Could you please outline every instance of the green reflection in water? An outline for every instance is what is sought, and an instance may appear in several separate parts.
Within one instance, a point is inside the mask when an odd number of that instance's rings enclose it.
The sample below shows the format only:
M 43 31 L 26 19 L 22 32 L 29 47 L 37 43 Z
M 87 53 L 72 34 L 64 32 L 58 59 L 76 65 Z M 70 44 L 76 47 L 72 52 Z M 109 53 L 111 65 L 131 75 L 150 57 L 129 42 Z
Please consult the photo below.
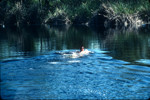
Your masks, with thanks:
M 56 50 L 68 50 L 72 49 L 79 50 L 79 48 L 84 44 L 85 48 L 93 50 L 98 49 L 110 51 L 109 55 L 110 55 L 116 59 L 119 59 L 132 62 L 141 59 L 150 59 L 150 35 L 148 31 L 146 30 L 142 30 L 134 31 L 136 30 L 121 31 L 109 29 L 110 30 L 103 30 L 99 29 L 97 30 L 82 26 L 70 27 L 51 27 L 47 25 L 48 26 L 28 26 L 19 28 L 13 27 L 6 28 L 2 30 L 0 30 L 0 59 L 11 58 L 18 57 L 35 56 L 48 53 L 49 51 Z
M 85 27 L 70 27 L 72 28 L 66 27 L 58 27 L 40 26 L 30 26 L 26 27 L 18 28 L 14 27 L 8 28 L 4 30 L 1 30 L 0 35 L 1 35 L 0 40 L 0 59 L 7 58 L 16 57 L 33 56 L 42 54 L 48 52 L 52 50 L 59 50 L 74 49 L 78 49 L 83 45 L 87 48 L 91 48 L 90 43 L 99 43 L 97 42 L 97 38 L 92 32 L 89 28 Z M 97 45 L 99 44 L 94 44 Z
M 139 30 L 140 31 L 135 31 L 131 30 L 133 31 L 129 30 L 131 31 L 115 31 L 111 34 L 107 35 L 107 37 L 105 41 L 106 47 L 109 51 L 111 51 L 110 55 L 117 59 L 119 59 L 132 62 L 133 61 L 135 61 L 139 59 L 150 59 L 150 34 Z

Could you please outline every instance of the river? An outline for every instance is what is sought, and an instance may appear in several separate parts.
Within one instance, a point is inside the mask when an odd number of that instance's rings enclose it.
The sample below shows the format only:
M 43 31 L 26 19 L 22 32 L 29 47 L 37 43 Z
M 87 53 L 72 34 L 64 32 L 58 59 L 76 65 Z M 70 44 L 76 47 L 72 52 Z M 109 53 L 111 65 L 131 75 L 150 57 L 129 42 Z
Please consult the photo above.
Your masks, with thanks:
M 83 26 L 70 26 L 52 27 L 47 25 L 43 26 L 33 25 L 35 26 L 27 26 L 18 28 L 13 26 L 11 27 L 5 27 L 4 29 L 0 28 L 0 66 L 1 76 L 0 81 L 1 97 L 2 99 L 15 100 L 42 99 L 146 99 L 150 98 L 150 34 L 147 29 L 131 30 L 123 30 L 107 29 L 109 30 L 96 29 Z M 79 52 L 81 46 L 84 46 L 85 50 L 90 51 L 90 53 L 82 55 L 78 55 L 78 50 Z M 74 56 L 75 53 L 78 56 Z

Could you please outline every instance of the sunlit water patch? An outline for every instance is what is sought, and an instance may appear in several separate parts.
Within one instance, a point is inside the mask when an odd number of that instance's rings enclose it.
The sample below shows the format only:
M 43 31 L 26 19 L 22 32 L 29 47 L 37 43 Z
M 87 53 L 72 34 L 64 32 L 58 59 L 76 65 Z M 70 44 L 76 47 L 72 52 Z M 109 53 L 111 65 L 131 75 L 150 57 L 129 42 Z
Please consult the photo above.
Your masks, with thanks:
M 150 65 L 150 59 L 141 59 L 139 60 L 135 61 L 142 64 Z
M 84 55 L 76 57 L 66 56 L 67 55 L 72 55 L 77 50 L 69 50 L 65 51 L 61 51 L 49 52 L 49 54 L 30 58 L 27 58 L 23 60 L 3 62 L 1 64 L 1 91 L 3 91 L 1 94 L 2 98 L 7 99 L 65 99 L 148 99 L 150 96 L 150 68 L 145 66 L 135 65 L 130 65 L 130 63 L 125 61 L 115 59 L 107 54 L 107 51 L 95 50 L 88 50 L 92 52 L 91 53 Z

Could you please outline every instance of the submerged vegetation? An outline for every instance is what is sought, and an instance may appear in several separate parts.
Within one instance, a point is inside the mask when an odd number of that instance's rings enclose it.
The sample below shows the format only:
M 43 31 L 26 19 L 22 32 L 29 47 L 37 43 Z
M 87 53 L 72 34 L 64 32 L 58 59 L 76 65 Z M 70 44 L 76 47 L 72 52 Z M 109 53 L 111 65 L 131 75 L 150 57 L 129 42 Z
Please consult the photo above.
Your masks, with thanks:
M 102 5 L 106 5 L 106 7 L 111 8 L 115 14 L 123 14 L 128 15 L 137 14 L 137 13 L 142 17 L 144 21 L 148 21 L 148 16 L 150 16 L 150 4 L 148 0 L 2 0 L 0 3 L 0 24 L 17 24 L 15 25 L 24 24 L 37 24 L 52 23 L 57 24 L 62 23 L 69 23 L 80 24 L 88 22 L 101 8 L 102 10 Z

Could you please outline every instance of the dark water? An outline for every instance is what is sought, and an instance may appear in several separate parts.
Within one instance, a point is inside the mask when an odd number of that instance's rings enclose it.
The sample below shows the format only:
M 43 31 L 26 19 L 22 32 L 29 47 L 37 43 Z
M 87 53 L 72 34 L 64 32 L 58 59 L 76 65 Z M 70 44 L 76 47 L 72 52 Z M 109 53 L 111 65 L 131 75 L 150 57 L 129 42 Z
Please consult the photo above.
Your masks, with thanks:
M 115 30 L 111 29 L 107 30 L 95 29 L 90 28 L 81 26 L 71 27 L 61 27 L 39 26 L 28 26 L 19 28 L 13 27 L 7 27 L 4 29 L 0 29 L 0 64 L 1 78 L 0 82 L 1 92 L 1 98 L 4 99 L 16 100 L 25 99 L 81 99 L 146 99 L 150 98 L 150 31 L 146 29 L 132 30 L 125 31 L 123 30 Z M 76 53 L 82 45 L 91 53 L 88 54 L 80 55 Z

